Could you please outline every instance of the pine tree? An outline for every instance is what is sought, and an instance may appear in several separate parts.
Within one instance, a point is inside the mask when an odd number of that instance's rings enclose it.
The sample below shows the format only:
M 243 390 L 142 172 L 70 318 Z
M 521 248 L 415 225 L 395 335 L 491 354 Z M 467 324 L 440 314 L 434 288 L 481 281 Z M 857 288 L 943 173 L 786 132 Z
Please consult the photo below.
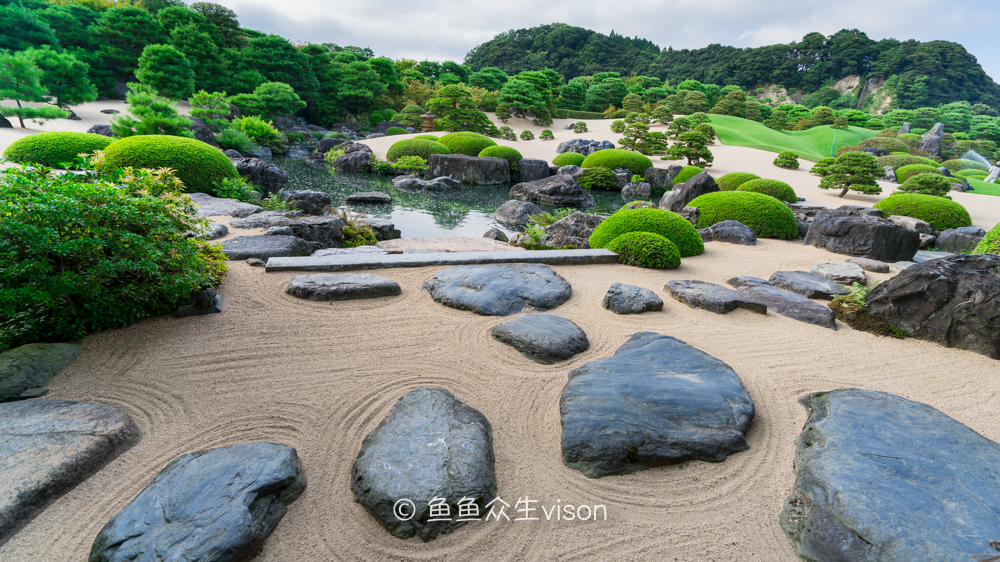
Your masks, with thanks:
M 709 113 L 715 114 L 728 115 L 737 117 L 746 118 L 747 114 L 746 103 L 746 96 L 742 90 L 731 90 L 713 107 Z
M 267 82 L 260 85 L 254 90 L 253 94 L 260 102 L 264 117 L 270 118 L 294 114 L 307 105 L 302 101 L 290 85 L 278 82 Z
M 95 100 L 98 93 L 88 78 L 88 66 L 71 54 L 65 52 L 59 53 L 47 47 L 42 49 L 31 49 L 24 52 L 27 57 L 31 59 L 42 72 L 41 83 L 50 98 L 54 98 L 54 105 L 63 108 Z
M 667 150 L 667 137 L 661 132 L 649 132 L 650 120 L 648 115 L 643 113 L 635 117 L 626 127 L 622 139 L 618 142 L 621 148 L 638 152 L 647 155 L 664 154 Z
M 509 107 L 505 104 L 497 104 L 496 113 L 495 111 L 496 118 L 500 120 L 505 123 L 512 118 L 512 115 Z
M 0 115 L 7 117 L 17 117 L 21 128 L 25 128 L 24 119 L 32 120 L 40 123 L 45 120 L 68 116 L 68 113 L 56 107 L 48 106 L 38 108 L 22 106 L 21 102 L 45 102 L 47 93 L 41 82 L 43 73 L 24 52 L 12 55 L 0 50 L 0 99 L 9 99 L 14 101 L 18 107 L 0 106 Z
M 831 128 L 845 130 L 849 128 L 849 119 L 845 116 L 841 116 L 836 118 Z
M 437 128 L 452 131 L 469 131 L 487 134 L 496 135 L 498 130 L 484 113 L 478 110 L 470 91 L 461 85 L 447 85 L 438 90 L 437 97 L 430 99 L 427 103 L 428 111 L 438 116 L 436 122 Z
M 777 110 L 772 112 L 771 116 L 763 122 L 764 125 L 775 130 L 784 130 L 787 125 L 788 114 L 783 110 Z
M 35 12 L 23 6 L 18 2 L 5 2 L 6 5 L 0 5 L 0 50 L 7 49 L 13 51 L 20 51 L 44 45 L 59 46 L 55 34 L 46 22 L 38 18 Z
M 826 106 L 819 106 L 814 108 L 809 118 L 809 126 L 811 127 L 834 124 L 835 120 L 832 109 Z
M 88 29 L 93 43 L 100 46 L 98 57 L 102 62 L 102 66 L 109 72 L 114 80 L 122 80 L 137 70 L 138 60 L 147 45 L 163 43 L 167 37 L 160 22 L 146 10 L 136 6 L 123 6 L 109 9 L 102 14 L 95 24 Z
M 640 113 L 644 112 L 644 108 L 642 100 L 640 96 L 634 93 L 630 93 L 624 97 L 622 103 L 622 108 L 631 113 Z
M 667 105 L 660 105 L 654 109 L 651 115 L 652 121 L 659 124 L 666 124 L 673 121 L 673 115 L 670 109 Z
M 118 115 L 112 118 L 110 125 L 115 136 L 124 137 L 139 135 L 167 135 L 193 137 L 192 133 L 187 128 L 191 126 L 191 120 L 178 114 L 174 103 L 162 97 L 149 85 L 136 83 L 129 83 L 126 98 L 129 113 Z
M 702 91 L 690 91 L 684 98 L 684 113 L 688 115 L 699 112 L 707 112 L 710 108 L 707 97 Z
M 845 153 L 837 158 L 835 162 L 826 167 L 825 173 L 819 186 L 822 189 L 842 189 L 838 197 L 842 197 L 852 190 L 865 194 L 881 194 L 881 189 L 876 180 L 883 175 L 884 171 L 878 167 L 876 158 L 868 153 L 855 151 Z
M 543 98 L 538 92 L 535 86 L 524 80 L 512 78 L 500 89 L 498 96 L 498 103 L 503 104 L 509 107 L 512 113 L 517 114 L 526 119 L 526 112 L 530 111 L 533 112 L 540 108 L 544 108 Z
M 231 111 L 231 107 L 225 92 L 217 92 L 209 93 L 204 90 L 200 90 L 189 99 L 190 107 L 190 114 L 194 117 L 200 118 L 215 132 L 221 132 L 227 125 Z
M 188 60 L 182 53 L 172 46 L 158 44 L 145 47 L 139 60 L 136 76 L 141 83 L 151 86 L 162 95 L 175 99 L 186 99 L 194 92 L 194 73 Z
M 696 131 L 689 131 L 680 135 L 675 143 L 670 146 L 664 159 L 671 160 L 687 159 L 688 165 L 697 166 L 704 168 L 709 167 L 714 160 L 711 151 L 707 148 L 708 140 L 706 136 Z
M 224 60 L 218 48 L 208 33 L 202 32 L 196 24 L 189 24 L 176 27 L 171 33 L 171 43 L 189 62 L 193 62 L 195 88 L 213 91 L 225 89 L 228 73 Z
M 677 139 L 682 134 L 692 130 L 694 125 L 690 118 L 684 117 L 680 117 L 671 122 L 668 127 L 668 138 Z

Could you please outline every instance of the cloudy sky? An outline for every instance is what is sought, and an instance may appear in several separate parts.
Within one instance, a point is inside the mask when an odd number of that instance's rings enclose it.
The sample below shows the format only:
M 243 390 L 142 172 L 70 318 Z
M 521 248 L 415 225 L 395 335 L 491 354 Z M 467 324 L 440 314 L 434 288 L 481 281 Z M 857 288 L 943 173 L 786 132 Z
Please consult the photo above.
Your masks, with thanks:
M 813 30 L 829 35 L 843 28 L 859 28 L 875 40 L 889 37 L 924 41 L 947 40 L 963 44 L 994 80 L 1000 80 L 1000 2 L 993 0 L 731 0 L 623 0 L 588 2 L 561 0 L 508 0 L 484 2 L 477 0 L 383 0 L 323 2 L 316 0 L 215 0 L 237 12 L 242 26 L 276 34 L 295 41 L 323 42 L 370 47 L 380 57 L 461 61 L 470 49 L 504 31 L 560 22 L 597 31 L 646 38 L 664 48 L 698 48 L 713 43 L 746 47 L 798 40 Z

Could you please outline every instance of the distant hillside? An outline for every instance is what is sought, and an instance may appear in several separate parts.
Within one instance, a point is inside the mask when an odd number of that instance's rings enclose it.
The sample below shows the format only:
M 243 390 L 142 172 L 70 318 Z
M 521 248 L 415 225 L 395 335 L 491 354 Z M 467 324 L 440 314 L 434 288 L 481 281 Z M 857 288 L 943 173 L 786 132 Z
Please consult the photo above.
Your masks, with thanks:
M 828 37 L 818 33 L 810 33 L 798 42 L 750 48 L 740 48 L 715 44 L 700 49 L 662 50 L 651 41 L 612 34 L 608 36 L 585 29 L 558 23 L 503 33 L 471 50 L 464 61 L 474 70 L 493 65 L 511 74 L 527 70 L 553 69 L 568 78 L 608 71 L 620 72 L 623 76 L 638 75 L 655 76 L 675 84 L 687 79 L 722 85 L 737 85 L 749 89 L 763 83 L 776 83 L 812 92 L 829 83 L 853 74 L 884 80 L 890 89 L 894 108 L 910 109 L 960 101 L 1000 108 L 1000 86 L 987 76 L 976 60 L 961 44 L 945 41 L 920 42 L 913 40 L 899 41 L 895 39 L 873 40 L 859 30 L 842 30 Z

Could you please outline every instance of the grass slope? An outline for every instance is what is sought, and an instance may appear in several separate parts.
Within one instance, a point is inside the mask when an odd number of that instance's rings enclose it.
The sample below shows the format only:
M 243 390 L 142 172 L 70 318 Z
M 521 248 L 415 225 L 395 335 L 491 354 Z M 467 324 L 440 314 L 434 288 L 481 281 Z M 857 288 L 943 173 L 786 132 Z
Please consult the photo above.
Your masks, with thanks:
M 993 183 L 987 183 L 983 181 L 969 178 L 965 178 L 973 189 L 972 193 L 1000 196 L 1000 185 Z
M 710 124 L 715 130 L 722 144 L 749 147 L 778 153 L 784 150 L 794 150 L 801 158 L 814 162 L 831 155 L 831 145 L 834 153 L 841 147 L 855 145 L 868 138 L 876 136 L 876 131 L 851 126 L 848 130 L 836 130 L 827 125 L 817 127 L 804 131 L 775 131 L 755 121 L 724 115 L 710 115 Z

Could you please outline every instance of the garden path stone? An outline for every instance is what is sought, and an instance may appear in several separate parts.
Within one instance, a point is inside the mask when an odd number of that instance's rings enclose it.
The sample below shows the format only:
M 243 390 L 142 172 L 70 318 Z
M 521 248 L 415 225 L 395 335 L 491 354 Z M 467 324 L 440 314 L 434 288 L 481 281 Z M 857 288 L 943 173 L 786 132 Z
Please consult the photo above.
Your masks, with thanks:
M 137 560 L 187 560 L 203 562 L 248 561 L 255 555 L 286 513 L 288 505 L 295 501 L 306 486 L 296 449 L 285 445 L 265 442 L 254 442 L 234 445 L 186 454 L 169 463 L 141 493 L 106 524 L 93 543 L 89 562 L 123 562 Z
M 228 260 L 234 261 L 255 258 L 266 260 L 272 257 L 284 257 L 307 256 L 312 253 L 312 249 L 306 241 L 294 236 L 272 235 L 249 235 L 236 237 L 222 242 L 222 248 Z
M 697 230 L 705 242 L 713 241 L 752 246 L 756 245 L 756 236 L 752 229 L 738 221 L 732 220 L 726 220 L 715 224 L 709 227 Z
M 477 314 L 505 316 L 517 313 L 526 308 L 533 308 L 540 311 L 552 309 L 562 304 L 571 297 L 571 285 L 547 265 L 539 264 L 506 264 L 502 265 L 465 265 L 452 267 L 439 272 L 421 286 L 428 291 L 434 300 L 445 306 L 462 310 L 468 310 Z
M 750 287 L 764 285 L 768 285 L 767 281 L 760 278 L 749 276 L 739 276 L 727 280 L 726 283 L 736 288 L 745 287 Z
M 576 354 L 588 350 L 590 343 L 582 329 L 570 320 L 551 314 L 528 314 L 513 320 L 502 323 L 494 327 L 491 332 L 493 338 L 518 350 L 526 357 L 539 363 L 548 364 L 566 360 Z
M 910 562 L 918 560 L 975 560 L 977 555 L 1000 554 L 989 545 L 998 538 L 1000 483 L 1000 446 L 932 407 L 886 393 L 853 389 L 845 389 L 807 395 L 800 400 L 809 416 L 797 442 L 795 461 L 796 482 L 780 516 L 780 523 L 798 556 L 819 562 L 855 560 L 860 561 Z
M 388 193 L 376 191 L 372 191 L 368 192 L 356 192 L 351 194 L 346 197 L 347 202 L 371 203 L 376 204 L 385 204 L 392 203 L 393 199 Z
M 818 212 L 805 237 L 804 243 L 836 253 L 888 262 L 910 260 L 919 248 L 920 238 L 918 233 L 900 226 L 887 219 L 840 210 Z
M 859 265 L 863 270 L 875 273 L 889 273 L 889 265 L 883 262 L 866 258 L 848 258 L 845 262 Z
M 635 472 L 653 467 L 692 459 L 721 462 L 730 454 L 750 449 L 744 434 L 754 414 L 754 405 L 736 373 L 725 363 L 675 338 L 650 332 L 642 332 L 634 335 L 610 357 L 588 363 L 570 372 L 560 400 L 563 463 L 591 478 Z
M 661 298 L 652 291 L 645 288 L 617 283 L 613 283 L 609 289 L 602 303 L 603 307 L 617 314 L 635 314 L 653 311 L 659 311 L 663 309 L 664 304 Z
M 0 353 L 0 402 L 16 399 L 25 391 L 32 388 L 41 388 L 47 386 L 50 380 L 68 367 L 83 351 L 82 345 L 59 343 L 54 344 L 44 343 L 31 343 Z
M 758 299 L 716 284 L 695 280 L 675 280 L 667 283 L 665 287 L 670 293 L 673 298 L 694 308 L 701 308 L 719 314 L 726 314 L 738 308 L 743 308 L 761 314 L 766 314 L 767 308 L 765 304 Z
M 764 284 L 765 285 L 748 285 L 738 288 L 740 292 L 753 297 L 766 304 L 769 311 L 797 320 L 831 329 L 836 330 L 836 315 L 833 310 L 801 295 Z
M 831 299 L 836 296 L 848 294 L 848 289 L 819 274 L 802 271 L 777 271 L 769 278 L 768 283 L 773 286 L 803 295 L 808 298 L 816 298 Z
M 189 195 L 196 207 L 198 207 L 197 215 L 201 217 L 222 216 L 231 216 L 239 218 L 243 218 L 263 211 L 263 208 L 257 205 L 242 202 L 236 199 L 218 198 L 202 193 L 192 193 L 187 195 Z
M 325 274 L 299 275 L 292 278 L 286 288 L 286 294 L 302 299 L 314 301 L 334 301 L 375 298 L 400 295 L 402 290 L 396 281 L 374 274 L 365 274 L 346 273 L 344 274 Z
M 496 497 L 497 490 L 492 427 L 484 415 L 456 398 L 452 393 L 440 388 L 422 388 L 407 393 L 394 405 L 386 417 L 364 440 L 353 466 L 351 484 L 354 497 L 393 536 L 404 539 L 417 535 L 425 542 L 466 524 L 458 520 L 459 503 L 476 503 L 482 517 L 489 511 L 484 507 Z M 443 498 L 452 517 L 442 521 L 430 521 L 430 503 L 436 498 Z M 415 513 L 409 520 L 401 521 L 393 511 L 397 501 L 406 499 L 412 501 Z
M 867 278 L 862 267 L 858 264 L 846 262 L 825 262 L 815 264 L 812 268 L 812 272 L 823 276 L 832 281 L 849 287 L 853 283 L 858 283 L 862 285 L 867 285 Z

